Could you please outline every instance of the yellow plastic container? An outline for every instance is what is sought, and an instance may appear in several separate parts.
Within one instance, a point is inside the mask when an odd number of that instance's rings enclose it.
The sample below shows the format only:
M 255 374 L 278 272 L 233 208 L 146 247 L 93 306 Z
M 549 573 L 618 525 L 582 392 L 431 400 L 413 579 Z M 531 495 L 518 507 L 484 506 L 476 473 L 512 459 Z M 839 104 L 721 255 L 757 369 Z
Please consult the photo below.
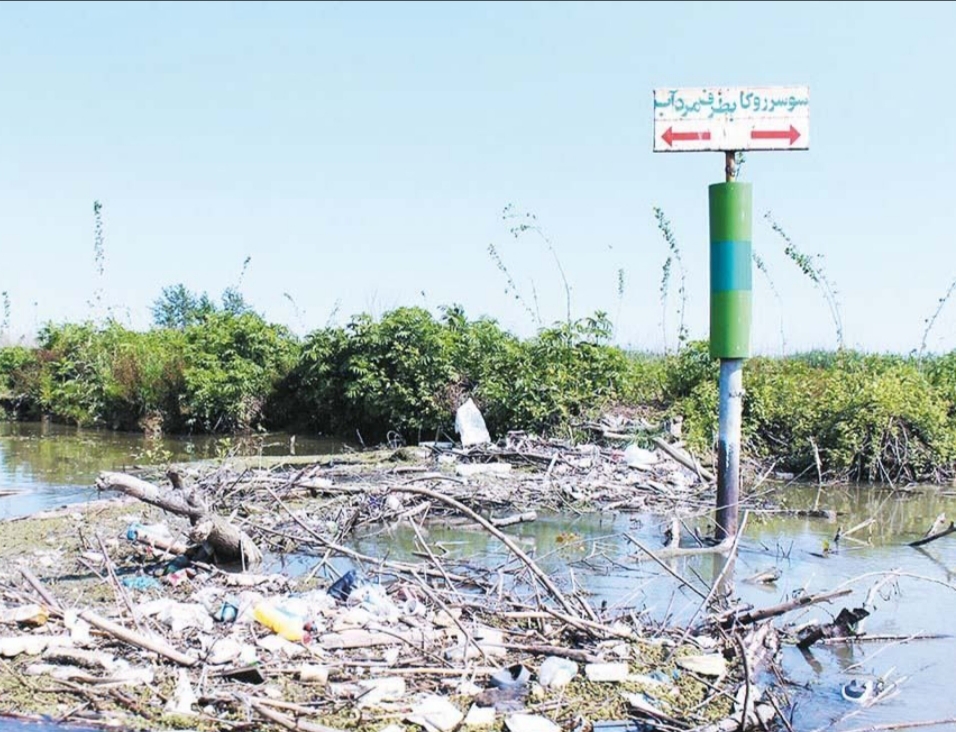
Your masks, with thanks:
M 304 619 L 277 606 L 265 602 L 257 605 L 253 612 L 254 618 L 263 625 L 269 628 L 278 635 L 290 641 L 296 642 L 304 640 L 307 634 L 304 625 Z

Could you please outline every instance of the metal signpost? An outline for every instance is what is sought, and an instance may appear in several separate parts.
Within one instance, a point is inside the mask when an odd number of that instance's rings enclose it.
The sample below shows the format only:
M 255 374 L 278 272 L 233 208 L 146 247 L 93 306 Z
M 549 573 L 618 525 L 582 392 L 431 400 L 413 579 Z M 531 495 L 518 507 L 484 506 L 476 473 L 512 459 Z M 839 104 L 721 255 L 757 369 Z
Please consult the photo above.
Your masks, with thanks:
M 739 503 L 740 445 L 743 392 L 742 374 L 743 360 L 749 357 L 752 313 L 752 186 L 735 180 L 736 152 L 758 150 L 809 150 L 809 90 L 807 86 L 786 87 L 668 88 L 654 90 L 654 152 L 683 152 L 720 151 L 725 153 L 725 182 L 709 186 L 710 270 L 710 354 L 720 360 L 716 538 L 720 541 L 737 533 Z

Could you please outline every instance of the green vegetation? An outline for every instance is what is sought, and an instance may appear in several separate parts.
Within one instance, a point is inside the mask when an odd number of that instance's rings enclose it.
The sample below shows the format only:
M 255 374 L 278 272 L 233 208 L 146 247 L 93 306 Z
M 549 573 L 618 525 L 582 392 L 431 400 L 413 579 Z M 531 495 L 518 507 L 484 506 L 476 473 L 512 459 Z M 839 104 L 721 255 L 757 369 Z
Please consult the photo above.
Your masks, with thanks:
M 190 296 L 176 301 L 179 311 L 164 310 L 169 319 L 146 332 L 131 331 L 112 319 L 101 325 L 91 322 L 48 325 L 41 329 L 35 350 L 17 346 L 0 349 L 0 399 L 9 412 L 30 419 L 46 413 L 58 420 L 81 425 L 105 426 L 125 430 L 157 428 L 172 432 L 230 432 L 254 428 L 262 422 L 266 400 L 295 365 L 300 346 L 286 328 L 269 324 L 237 299 L 225 297 L 222 309 L 205 297 Z M 169 291 L 164 291 L 162 302 L 167 302 Z M 159 321 L 158 304 L 154 311 Z
M 816 476 L 817 457 L 823 473 L 838 478 L 863 481 L 894 482 L 917 480 L 941 481 L 952 474 L 956 453 L 956 353 L 929 360 L 921 371 L 916 358 L 842 351 L 834 353 L 809 353 L 786 358 L 756 358 L 749 360 L 745 376 L 744 441 L 750 456 L 762 462 L 775 461 L 778 469 Z M 716 361 L 704 376 L 701 361 L 706 351 L 702 346 L 697 354 L 690 348 L 676 360 L 689 362 L 676 371 L 686 394 L 679 406 L 685 417 L 689 443 L 702 450 L 712 445 L 717 419 Z M 691 375 L 702 375 L 694 384 Z
M 475 399 L 494 436 L 516 429 L 567 436 L 586 419 L 608 409 L 637 408 L 652 420 L 683 414 L 686 444 L 704 457 L 713 453 L 717 426 L 717 364 L 702 341 L 688 341 L 674 354 L 651 356 L 628 353 L 610 344 L 612 324 L 604 313 L 539 329 L 535 337 L 521 340 L 486 318 L 469 320 L 460 306 L 444 307 L 439 318 L 416 307 L 397 308 L 377 320 L 363 313 L 342 326 L 324 327 L 300 340 L 283 327 L 269 323 L 229 290 L 219 304 L 179 286 L 165 289 L 154 306 L 154 327 L 144 332 L 133 331 L 112 320 L 44 326 L 35 348 L 12 346 L 0 349 L 0 402 L 10 418 L 33 419 L 45 414 L 59 421 L 128 430 L 160 428 L 168 432 L 230 432 L 295 426 L 329 434 L 354 436 L 356 429 L 368 444 L 397 436 L 409 443 L 453 434 L 454 409 L 468 397 Z M 940 356 L 869 355 L 840 350 L 749 360 L 745 377 L 744 438 L 748 458 L 815 479 L 817 467 L 829 478 L 873 481 L 944 480 L 956 467 L 956 352 Z

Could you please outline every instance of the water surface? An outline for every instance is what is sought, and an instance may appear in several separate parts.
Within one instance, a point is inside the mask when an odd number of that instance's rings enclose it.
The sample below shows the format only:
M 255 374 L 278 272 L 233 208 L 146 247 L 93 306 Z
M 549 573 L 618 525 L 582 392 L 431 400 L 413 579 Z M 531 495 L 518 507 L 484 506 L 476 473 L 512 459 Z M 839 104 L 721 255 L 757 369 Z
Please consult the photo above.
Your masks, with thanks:
M 127 433 L 88 429 L 48 423 L 0 423 L 0 519 L 24 515 L 51 508 L 97 498 L 93 484 L 99 472 L 105 470 L 122 471 L 134 466 L 217 458 L 233 455 L 250 456 L 288 455 L 291 449 L 299 455 L 339 453 L 344 449 L 344 443 L 339 440 L 281 433 L 237 437 L 207 436 L 169 436 L 158 439 L 148 439 L 141 433 Z

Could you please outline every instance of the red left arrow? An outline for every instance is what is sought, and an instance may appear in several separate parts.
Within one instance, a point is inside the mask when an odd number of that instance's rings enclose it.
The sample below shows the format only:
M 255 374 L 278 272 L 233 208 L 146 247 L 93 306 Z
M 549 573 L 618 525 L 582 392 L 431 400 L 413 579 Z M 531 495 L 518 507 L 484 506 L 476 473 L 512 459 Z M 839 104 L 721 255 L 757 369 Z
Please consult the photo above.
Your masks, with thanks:
M 800 137 L 800 133 L 791 125 L 788 130 L 752 130 L 750 134 L 751 139 L 779 139 L 788 140 L 791 145 Z
M 662 135 L 663 140 L 670 147 L 673 142 L 704 140 L 711 140 L 711 134 L 709 131 L 694 132 L 674 132 L 670 126 Z

